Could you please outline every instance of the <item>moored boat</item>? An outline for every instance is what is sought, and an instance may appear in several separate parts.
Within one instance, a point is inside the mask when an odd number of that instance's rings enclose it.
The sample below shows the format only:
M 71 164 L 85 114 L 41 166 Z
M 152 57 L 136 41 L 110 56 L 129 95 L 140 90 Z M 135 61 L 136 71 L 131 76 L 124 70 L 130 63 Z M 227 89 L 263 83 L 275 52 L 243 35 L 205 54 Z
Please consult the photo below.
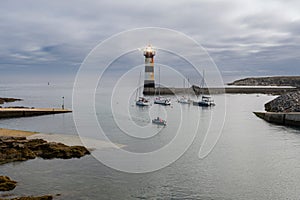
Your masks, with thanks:
M 171 105 L 171 100 L 167 98 L 163 97 L 157 97 L 156 99 L 155 97 L 154 104 L 158 104 L 168 106 L 166 105 Z
M 189 99 L 184 96 L 182 96 L 178 101 L 178 103 L 185 104 L 190 104 L 191 102 Z
M 166 120 L 164 120 L 159 117 L 156 118 L 152 120 L 152 123 L 155 124 L 165 126 L 167 125 Z
M 209 107 L 217 105 L 215 104 L 213 99 L 209 96 L 202 96 L 201 101 L 192 103 L 195 105 L 197 105 L 203 107 Z
M 140 98 L 136 101 L 136 105 L 139 106 L 149 106 L 150 104 L 149 100 L 143 97 L 138 97 Z

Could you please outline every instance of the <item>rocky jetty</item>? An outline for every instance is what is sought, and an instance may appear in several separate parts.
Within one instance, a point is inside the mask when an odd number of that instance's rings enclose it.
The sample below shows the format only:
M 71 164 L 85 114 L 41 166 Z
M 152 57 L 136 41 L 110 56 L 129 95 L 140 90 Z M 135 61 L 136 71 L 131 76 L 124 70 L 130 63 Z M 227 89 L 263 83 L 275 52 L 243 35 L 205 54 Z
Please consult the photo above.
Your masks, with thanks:
M 40 139 L 32 139 L 30 140 L 25 137 L 12 137 L 0 136 L 0 164 L 16 161 L 23 161 L 31 159 L 38 157 L 46 159 L 58 158 L 65 159 L 75 158 L 79 158 L 90 153 L 85 147 L 81 146 L 68 146 L 61 143 L 50 142 Z
M 273 77 L 254 77 L 237 80 L 233 82 L 228 84 L 228 85 L 247 86 L 291 86 L 295 87 L 300 88 L 300 76 L 275 76 Z
M 300 91 L 296 92 L 292 92 L 284 94 L 269 102 L 265 104 L 265 110 L 269 112 L 300 112 Z
M 9 102 L 22 101 L 22 99 L 12 98 L 1 98 L 0 96 L 0 104 L 8 103 Z

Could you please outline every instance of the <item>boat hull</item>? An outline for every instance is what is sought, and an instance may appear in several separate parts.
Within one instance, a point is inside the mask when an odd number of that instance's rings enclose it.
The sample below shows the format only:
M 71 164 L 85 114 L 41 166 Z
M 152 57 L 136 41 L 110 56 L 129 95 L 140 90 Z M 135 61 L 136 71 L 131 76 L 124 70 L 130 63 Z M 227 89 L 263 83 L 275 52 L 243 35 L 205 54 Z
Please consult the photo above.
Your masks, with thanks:
M 161 121 L 153 119 L 152 122 L 152 123 L 157 125 L 166 126 L 166 121 L 163 120 Z
M 204 107 L 208 107 L 215 106 L 215 104 L 214 103 L 202 102 L 198 102 L 198 104 L 197 102 L 198 106 Z
M 146 106 L 149 106 L 151 104 L 149 103 L 141 102 L 137 101 L 136 104 L 138 106 L 144 106 L 142 107 Z
M 165 105 L 165 106 L 172 105 L 170 104 L 172 103 L 168 102 L 154 101 L 154 104 Z

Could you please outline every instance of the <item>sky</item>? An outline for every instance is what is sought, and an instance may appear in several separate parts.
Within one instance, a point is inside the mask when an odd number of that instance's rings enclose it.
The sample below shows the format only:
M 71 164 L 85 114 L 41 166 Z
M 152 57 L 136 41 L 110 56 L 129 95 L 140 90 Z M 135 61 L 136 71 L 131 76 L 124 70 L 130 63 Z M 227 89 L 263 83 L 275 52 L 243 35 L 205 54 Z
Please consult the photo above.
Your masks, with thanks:
M 158 0 L 146 1 L 128 0 L 124 1 L 102 0 L 74 0 L 70 1 L 62 0 L 43 1 L 39 0 L 2 0 L 0 8 L 0 79 L 4 80 L 8 77 L 17 79 L 26 75 L 37 76 L 67 76 L 74 77 L 81 63 L 91 50 L 102 41 L 117 33 L 131 29 L 146 27 L 159 27 L 173 29 L 181 32 L 193 38 L 206 49 L 215 62 L 224 77 L 236 77 L 282 75 L 300 75 L 300 0 L 294 0 L 199 0 L 178 0 L 166 1 Z

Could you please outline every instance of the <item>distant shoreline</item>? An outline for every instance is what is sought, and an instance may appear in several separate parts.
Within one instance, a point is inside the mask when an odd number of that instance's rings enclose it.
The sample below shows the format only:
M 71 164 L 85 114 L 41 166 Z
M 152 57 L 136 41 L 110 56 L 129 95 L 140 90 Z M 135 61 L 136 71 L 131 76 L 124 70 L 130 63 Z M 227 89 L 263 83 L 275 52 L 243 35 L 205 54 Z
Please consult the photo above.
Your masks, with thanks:
M 11 102 L 22 101 L 22 99 L 14 98 L 6 98 L 0 97 L 0 104 L 9 103 Z
M 237 80 L 227 84 L 227 85 L 242 86 L 290 86 L 298 88 L 300 88 L 300 76 L 270 76 L 268 77 L 252 77 L 240 79 Z

